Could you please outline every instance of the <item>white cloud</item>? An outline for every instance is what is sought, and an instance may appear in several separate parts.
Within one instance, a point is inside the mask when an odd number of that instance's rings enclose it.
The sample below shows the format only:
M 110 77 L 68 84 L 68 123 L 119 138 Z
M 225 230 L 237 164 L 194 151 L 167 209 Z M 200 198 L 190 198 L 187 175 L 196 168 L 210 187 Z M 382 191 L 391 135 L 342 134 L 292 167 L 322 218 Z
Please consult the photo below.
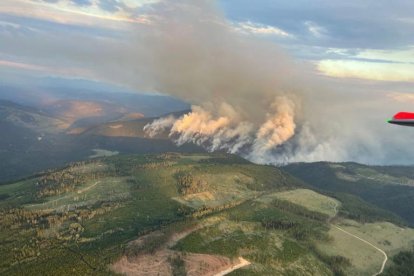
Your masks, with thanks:
M 293 37 L 292 35 L 281 29 L 273 26 L 256 23 L 249 21 L 245 21 L 247 22 L 240 22 L 236 24 L 235 25 L 235 29 L 240 32 L 244 33 L 260 35 L 274 35 L 282 37 Z
M 131 11 L 140 6 L 131 6 L 129 11 L 123 10 L 111 13 L 100 8 L 98 1 L 93 1 L 91 5 L 82 6 L 76 5 L 69 1 L 60 1 L 56 3 L 51 3 L 35 1 L 15 0 L 1 0 L 0 12 L 6 14 L 17 16 L 48 20 L 59 23 L 66 24 L 75 24 L 91 26 L 103 26 L 106 28 L 116 29 L 125 27 L 125 23 L 149 23 L 148 19 L 144 16 L 132 16 Z M 111 23 L 107 24 L 109 20 Z
M 414 46 L 412 46 L 404 49 L 386 50 L 381 50 L 369 49 L 362 51 L 356 55 L 357 58 L 361 58 L 377 60 L 383 60 L 393 62 L 410 63 L 414 63 Z
M 319 25 L 314 22 L 310 21 L 306 21 L 305 24 L 305 25 L 310 33 L 314 36 L 318 38 L 320 38 L 326 35 L 327 33 L 327 29 Z
M 380 81 L 393 81 L 414 82 L 414 64 L 381 63 L 377 62 L 371 62 L 351 60 L 322 60 L 317 63 L 317 68 L 322 74 L 333 77 L 342 78 L 355 78 Z

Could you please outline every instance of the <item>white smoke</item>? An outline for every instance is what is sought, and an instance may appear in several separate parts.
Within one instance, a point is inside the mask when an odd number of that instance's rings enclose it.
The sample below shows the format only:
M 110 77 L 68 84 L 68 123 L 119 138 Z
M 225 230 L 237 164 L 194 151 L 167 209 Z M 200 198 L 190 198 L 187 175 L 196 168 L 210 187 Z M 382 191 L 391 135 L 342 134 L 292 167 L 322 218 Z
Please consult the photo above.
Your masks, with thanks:
M 269 161 L 268 155 L 271 151 L 285 142 L 294 136 L 296 127 L 295 120 L 295 107 L 294 102 L 286 98 L 279 97 L 272 105 L 270 111 L 267 115 L 268 118 L 266 122 L 260 126 L 256 135 L 249 158 L 255 162 L 264 163 Z
M 204 147 L 210 151 L 221 150 L 242 154 L 252 160 L 259 162 L 266 162 L 267 156 L 276 148 L 294 136 L 296 125 L 295 121 L 300 117 L 299 101 L 303 74 L 285 54 L 273 43 L 254 39 L 234 30 L 233 24 L 229 23 L 216 6 L 216 1 L 202 0 L 198 1 L 180 0 L 178 1 L 162 1 L 154 6 L 153 22 L 148 33 L 145 27 L 138 32 L 141 46 L 146 45 L 145 53 L 147 57 L 139 60 L 146 63 L 145 71 L 140 70 L 140 75 L 145 74 L 147 83 L 155 85 L 157 90 L 169 93 L 193 104 L 192 111 L 173 122 L 171 118 L 157 120 L 145 127 L 145 131 L 151 136 L 164 131 L 169 127 L 170 137 L 179 145 L 190 142 Z M 141 56 L 141 49 L 136 53 Z
M 152 137 L 169 129 L 170 135 L 175 141 L 179 145 L 190 142 L 199 145 L 203 146 L 210 151 L 225 150 L 231 153 L 236 153 L 243 154 L 250 159 L 256 162 L 267 162 L 272 151 L 273 150 L 288 140 L 295 134 L 295 106 L 294 102 L 286 97 L 279 97 L 269 106 L 269 110 L 264 121 L 258 124 L 251 121 L 243 120 L 230 104 L 223 103 L 216 109 L 217 115 L 213 116 L 211 112 L 199 106 L 193 106 L 191 112 L 176 119 L 172 117 L 161 118 L 145 126 L 144 129 L 148 135 Z
M 153 138 L 153 137 L 166 131 L 169 131 L 174 124 L 176 120 L 177 119 L 173 116 L 168 116 L 153 121 L 151 124 L 147 124 L 143 129 L 149 137 Z
M 179 145 L 189 142 L 204 146 L 211 151 L 223 149 L 227 150 L 232 153 L 236 153 L 238 149 L 248 142 L 247 140 L 252 129 L 252 125 L 248 122 L 242 122 L 233 107 L 223 102 L 216 112 L 218 112 L 217 116 L 213 116 L 211 112 L 204 108 L 197 106 L 193 106 L 192 112 L 178 119 L 174 124 L 171 130 L 171 136 L 176 137 L 176 140 Z

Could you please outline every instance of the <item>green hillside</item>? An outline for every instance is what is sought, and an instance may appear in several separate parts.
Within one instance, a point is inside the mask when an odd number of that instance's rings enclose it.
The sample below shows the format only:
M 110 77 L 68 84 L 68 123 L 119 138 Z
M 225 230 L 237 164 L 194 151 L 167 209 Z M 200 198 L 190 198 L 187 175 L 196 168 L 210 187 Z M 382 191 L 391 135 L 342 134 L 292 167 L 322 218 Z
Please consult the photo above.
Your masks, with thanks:
M 0 186 L 1 230 L 2 241 L 1 252 L 1 272 L 10 274 L 22 271 L 32 271 L 44 274 L 54 272 L 65 273 L 73 269 L 93 273 L 106 273 L 108 264 L 122 253 L 126 242 L 145 232 L 188 218 L 198 213 L 202 216 L 224 207 L 238 204 L 266 190 L 286 189 L 297 185 L 289 176 L 272 167 L 256 166 L 234 156 L 210 155 L 201 156 L 191 155 L 166 154 L 155 156 L 135 156 L 115 157 L 87 162 L 75 163 L 63 169 L 48 172 L 40 176 L 11 184 Z M 174 198 L 196 192 L 211 191 L 216 198 L 211 208 L 204 206 L 197 208 L 188 207 Z M 215 190 L 222 186 L 226 186 L 228 190 L 222 192 Z M 235 190 L 240 190 L 240 194 L 233 194 Z M 215 180 L 224 181 L 217 184 Z
M 293 164 L 283 167 L 285 171 L 306 182 L 313 188 L 329 193 L 340 200 L 345 202 L 349 202 L 353 207 L 350 209 L 345 206 L 342 212 L 348 214 L 349 218 L 365 221 L 373 221 L 384 218 L 382 216 L 388 216 L 387 221 L 398 222 L 398 216 L 411 225 L 414 225 L 414 212 L 412 212 L 414 205 L 414 167 L 387 167 L 369 166 L 353 163 L 334 163 L 320 162 L 318 163 L 305 163 Z
M 386 222 L 389 214 L 373 207 L 378 221 L 365 224 L 344 218 L 340 210 L 371 206 L 363 201 L 357 202 L 339 197 L 335 198 L 307 189 L 302 182 L 275 167 L 255 165 L 236 156 L 221 154 L 186 154 L 169 153 L 157 155 L 144 155 L 116 156 L 75 163 L 61 169 L 52 170 L 24 180 L 0 186 L 0 255 L 0 275 L 111 275 L 117 273 L 136 275 L 199 275 L 228 271 L 232 275 L 363 275 L 378 271 L 383 258 L 378 251 L 338 230 L 339 228 L 364 238 L 384 249 L 391 256 L 414 245 L 414 230 Z

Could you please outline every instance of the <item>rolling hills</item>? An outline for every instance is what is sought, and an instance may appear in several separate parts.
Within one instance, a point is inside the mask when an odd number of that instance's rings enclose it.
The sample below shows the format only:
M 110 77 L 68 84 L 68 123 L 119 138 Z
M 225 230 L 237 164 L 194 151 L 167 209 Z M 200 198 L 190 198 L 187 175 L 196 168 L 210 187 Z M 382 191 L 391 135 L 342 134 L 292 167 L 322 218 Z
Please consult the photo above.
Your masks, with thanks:
M 111 275 L 117 273 L 132 275 L 206 275 L 225 272 L 231 275 L 365 275 L 379 272 L 385 259 L 379 248 L 390 258 L 402 250 L 410 250 L 414 242 L 414 230 L 406 226 L 399 217 L 361 199 L 357 201 L 310 189 L 308 184 L 275 167 L 255 165 L 236 156 L 221 154 L 204 154 L 166 153 L 155 155 L 121 155 L 73 163 L 63 168 L 48 171 L 29 178 L 0 186 L 0 225 L 1 247 L 0 274 L 15 275 L 29 274 L 36 275 Z M 367 210 L 377 215 L 369 221 L 364 221 L 362 215 L 351 219 L 346 210 L 356 210 L 355 214 L 365 214 Z M 392 261 L 385 260 L 387 270 Z
M 103 103 L 96 101 L 62 100 L 46 106 L 40 104 L 40 108 L 23 105 L 0 99 L 0 182 L 10 181 L 17 178 L 26 177 L 43 170 L 65 165 L 66 163 L 81 160 L 86 160 L 95 155 L 95 151 L 105 152 L 132 153 L 158 153 L 167 151 L 196 152 L 204 152 L 200 147 L 193 145 L 185 145 L 179 148 L 170 140 L 163 136 L 150 138 L 146 136 L 142 129 L 153 118 L 140 118 L 143 114 L 133 113 L 118 105 Z M 158 102 L 152 98 L 159 98 L 160 110 L 164 110 L 162 107 L 163 97 L 157 96 L 151 96 L 151 100 L 155 106 Z M 66 113 L 73 114 L 66 117 Z

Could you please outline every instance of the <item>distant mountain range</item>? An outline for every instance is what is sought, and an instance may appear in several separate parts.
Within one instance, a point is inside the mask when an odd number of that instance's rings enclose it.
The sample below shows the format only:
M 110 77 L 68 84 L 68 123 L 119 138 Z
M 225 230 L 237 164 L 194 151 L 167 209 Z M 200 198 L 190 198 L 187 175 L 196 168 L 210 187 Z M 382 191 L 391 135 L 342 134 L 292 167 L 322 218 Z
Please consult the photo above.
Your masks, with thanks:
M 147 137 L 143 131 L 143 127 L 155 118 L 146 115 L 163 114 L 170 111 L 177 111 L 171 103 L 176 101 L 176 108 L 188 106 L 173 99 L 163 96 L 133 95 L 120 95 L 118 102 L 99 99 L 90 99 L 84 100 L 76 99 L 63 99 L 33 103 L 29 105 L 1 99 L 5 95 L 0 93 L 0 178 L 0 182 L 26 176 L 41 170 L 63 165 L 69 162 L 87 159 L 93 155 L 95 149 L 112 151 L 122 153 L 154 153 L 166 151 L 191 151 L 202 152 L 202 148 L 192 145 L 187 145 L 178 148 L 172 141 L 161 136 L 152 138 Z M 140 106 L 146 107 L 140 110 Z M 93 97 L 89 95 L 84 98 Z M 128 104 L 123 105 L 122 101 Z
M 18 86 L 14 84 L 0 83 L 0 100 L 6 100 L 20 104 L 46 110 L 59 115 L 65 115 L 64 111 L 76 111 L 80 103 L 85 107 L 87 102 L 90 105 L 96 104 L 105 106 L 104 112 L 115 111 L 122 113 L 140 113 L 147 117 L 156 117 L 160 115 L 177 111 L 189 109 L 189 104 L 175 98 L 166 95 L 139 93 L 133 91 L 108 84 L 104 84 L 85 80 L 74 80 L 54 78 L 46 78 L 42 79 L 35 79 L 28 84 L 22 84 Z M 75 114 L 67 114 L 66 115 L 72 116 Z M 91 111 L 98 106 L 93 107 Z

